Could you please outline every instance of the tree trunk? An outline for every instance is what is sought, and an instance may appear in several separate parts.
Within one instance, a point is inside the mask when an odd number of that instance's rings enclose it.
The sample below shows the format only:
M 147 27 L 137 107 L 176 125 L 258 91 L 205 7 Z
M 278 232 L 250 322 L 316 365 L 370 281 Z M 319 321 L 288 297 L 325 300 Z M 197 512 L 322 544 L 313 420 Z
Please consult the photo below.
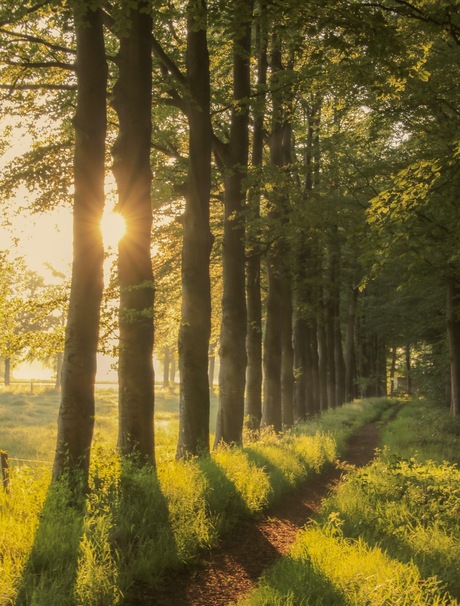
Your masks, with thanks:
M 58 352 L 56 356 L 56 373 L 55 386 L 55 390 L 58 391 L 61 389 L 62 381 L 62 375 L 63 361 L 64 357 L 62 352 Z
M 250 95 L 250 77 L 249 64 L 251 45 L 251 34 L 252 0 L 234 3 L 236 30 L 233 46 L 233 104 L 231 118 L 229 147 L 224 162 L 224 206 L 225 212 L 222 261 L 223 284 L 222 317 L 220 341 L 219 401 L 216 425 L 215 447 L 221 442 L 241 444 L 242 438 L 246 366 L 247 362 L 246 343 L 247 316 L 245 294 L 245 218 L 243 212 L 245 207 L 249 141 L 249 114 L 248 99 Z
M 215 354 L 216 344 L 211 344 L 209 350 L 208 369 L 208 373 L 209 387 L 211 392 L 213 392 L 214 386 L 215 368 L 215 364 L 216 358 Z
M 182 258 L 182 308 L 179 338 L 180 402 L 180 419 L 177 458 L 209 452 L 209 426 L 210 400 L 208 376 L 208 356 L 211 325 L 211 297 L 209 267 L 212 239 L 209 223 L 209 203 L 211 183 L 211 159 L 212 133 L 210 115 L 210 103 L 209 60 L 206 29 L 207 3 L 202 0 L 188 0 L 187 43 L 187 83 L 190 100 L 188 104 L 189 138 L 189 157 Z
M 286 277 L 283 281 L 283 301 L 282 324 L 281 328 L 282 332 L 281 340 L 282 344 L 281 375 L 281 397 L 282 419 L 283 427 L 291 427 L 294 422 L 294 411 L 293 407 L 294 391 L 294 360 L 292 340 L 293 340 L 292 319 L 292 296 L 290 283 Z
M 148 10 L 149 4 L 141 1 L 126 13 L 126 28 L 121 35 L 117 63 L 119 69 L 118 78 L 113 91 L 113 105 L 119 117 L 119 133 L 113 148 L 113 172 L 116 179 L 119 199 L 118 209 L 126 222 L 126 232 L 119 244 L 118 269 L 120 292 L 119 327 L 119 425 L 118 446 L 123 455 L 138 454 L 142 463 L 154 464 L 154 438 L 153 423 L 154 401 L 153 340 L 153 311 L 154 291 L 151 252 L 152 209 L 150 193 L 152 175 L 150 164 L 151 128 L 152 50 L 152 20 Z
M 327 391 L 328 407 L 335 408 L 337 404 L 336 399 L 336 371 L 335 348 L 335 312 L 331 294 L 329 291 L 326 297 L 326 304 L 325 308 L 326 314 L 326 328 L 325 326 L 327 347 L 326 351 L 327 361 Z
M 277 250 L 272 247 L 267 256 L 267 276 L 268 290 L 266 304 L 266 320 L 263 346 L 264 356 L 263 360 L 264 378 L 262 422 L 262 426 L 271 427 L 278 432 L 282 430 L 281 397 L 281 369 L 282 359 L 281 336 L 282 292 L 281 279 L 278 272 L 280 262 Z
M 460 317 L 459 313 L 460 309 L 460 288 L 457 282 L 451 281 L 448 283 L 447 296 L 447 321 L 450 361 L 451 399 L 451 412 L 453 416 L 458 416 L 460 411 Z
M 11 359 L 8 357 L 4 359 L 4 384 L 6 387 L 10 386 L 11 380 Z
M 407 393 L 410 397 L 412 394 L 412 381 L 411 358 L 411 351 L 410 344 L 406 344 L 405 349 L 405 361 L 407 381 Z
M 307 325 L 306 320 L 299 313 L 297 302 L 294 302 L 295 315 L 294 320 L 294 358 L 293 364 L 295 380 L 294 385 L 294 422 L 304 421 L 306 417 L 307 403 L 307 391 L 308 387 L 307 380 L 307 350 L 308 346 Z
M 311 391 L 311 413 L 314 414 L 320 412 L 320 400 L 319 377 L 319 365 L 318 342 L 318 335 L 316 319 L 313 318 L 309 327 L 308 328 L 308 336 L 311 370 L 310 376 L 311 374 L 311 384 L 308 389 Z
M 328 355 L 327 351 L 328 347 L 325 324 L 322 317 L 320 317 L 317 324 L 318 352 L 319 385 L 319 392 L 320 410 L 324 411 L 329 408 L 328 389 Z
M 53 470 L 53 479 L 57 480 L 66 470 L 81 471 L 86 482 L 88 474 L 95 410 L 94 390 L 100 309 L 103 288 L 103 271 L 104 253 L 100 225 L 104 204 L 104 172 L 106 121 L 106 91 L 107 69 L 105 55 L 101 9 L 92 10 L 88 8 L 82 16 L 76 9 L 75 20 L 77 55 L 76 60 L 78 90 L 76 115 L 74 119 L 75 137 L 74 166 L 73 245 L 73 262 L 71 288 L 67 320 L 62 381 L 62 392 L 58 420 L 57 444 Z
M 171 354 L 170 373 L 170 377 L 172 385 L 173 386 L 175 385 L 176 381 L 176 355 L 174 351 L 172 351 Z
M 354 388 L 353 384 L 355 372 L 354 340 L 355 336 L 355 330 L 356 312 L 358 296 L 358 288 L 351 286 L 350 290 L 348 306 L 347 322 L 345 344 L 345 401 L 349 402 L 353 401 L 354 392 Z
M 390 396 L 394 396 L 395 390 L 395 374 L 396 370 L 397 352 L 397 348 L 396 346 L 392 346 L 391 351 L 391 358 L 389 378 L 390 382 Z
M 248 256 L 246 268 L 247 326 L 246 348 L 247 352 L 246 387 L 245 414 L 248 429 L 258 429 L 261 421 L 262 409 L 262 308 L 260 282 L 261 278 L 261 257 L 257 229 L 257 225 L 260 214 L 260 182 L 253 187 L 249 190 L 248 203 L 250 217 L 254 219 L 256 226 L 252 233 L 247 231 L 248 247 Z M 261 98 L 254 111 L 254 117 L 251 164 L 260 174 L 263 160 L 264 131 L 265 90 L 267 78 L 267 38 L 265 25 L 258 19 L 255 30 L 255 52 L 257 59 L 257 90 Z
M 163 388 L 168 388 L 170 384 L 170 350 L 169 346 L 165 346 L 164 349 L 163 356 L 164 354 L 163 369 Z

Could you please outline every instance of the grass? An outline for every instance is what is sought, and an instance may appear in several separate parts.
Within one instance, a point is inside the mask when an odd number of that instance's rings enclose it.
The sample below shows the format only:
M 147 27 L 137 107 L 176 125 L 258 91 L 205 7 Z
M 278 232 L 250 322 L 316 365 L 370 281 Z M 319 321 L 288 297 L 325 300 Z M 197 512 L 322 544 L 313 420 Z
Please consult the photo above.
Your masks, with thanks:
M 136 592 L 146 586 L 155 587 L 168 572 L 194 562 L 243 516 L 255 515 L 293 486 L 335 459 L 346 434 L 390 405 L 388 401 L 366 401 L 326 414 L 323 421 L 318 420 L 280 436 L 265 431 L 256 441 L 249 436 L 245 448 L 219 448 L 211 457 L 181 462 L 173 460 L 177 433 L 177 402 L 166 394 L 157 398 L 156 428 L 158 472 L 138 468 L 129 460 L 121 461 L 114 447 L 116 431 L 116 395 L 111 390 L 98 392 L 96 441 L 93 453 L 90 478 L 91 490 L 85 499 L 76 504 L 65 482 L 49 487 L 50 465 L 14 463 L 10 494 L 0 492 L 0 604 L 22 606 L 109 606 L 135 600 Z M 38 456 L 50 461 L 54 443 L 52 416 L 56 416 L 58 402 L 55 394 L 38 393 L 32 396 L 9 393 L 0 396 L 0 414 L 11 426 L 0 431 L 0 446 L 4 448 L 11 428 L 23 432 L 24 444 L 12 444 L 11 455 L 17 459 Z
M 444 411 L 431 407 L 428 402 L 409 402 L 383 432 L 385 447 L 374 462 L 362 469 L 349 473 L 333 495 L 325 501 L 320 516 L 299 534 L 288 558 L 284 558 L 266 574 L 255 591 L 239 602 L 240 606 L 322 605 L 327 606 L 344 604 L 378 606 L 386 604 L 423 605 L 454 605 L 460 603 L 460 472 L 456 465 L 445 460 L 446 454 L 451 454 L 454 463 L 458 460 L 459 424 Z

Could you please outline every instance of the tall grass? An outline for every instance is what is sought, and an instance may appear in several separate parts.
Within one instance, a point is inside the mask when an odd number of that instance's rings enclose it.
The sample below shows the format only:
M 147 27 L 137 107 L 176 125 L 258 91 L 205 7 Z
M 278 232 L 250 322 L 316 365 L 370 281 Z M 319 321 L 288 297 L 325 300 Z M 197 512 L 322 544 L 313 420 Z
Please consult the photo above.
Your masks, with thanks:
M 89 495 L 80 503 L 75 503 L 65 483 L 49 486 L 50 467 L 29 467 L 23 464 L 12 467 L 11 493 L 0 492 L 1 567 L 0 576 L 0 604 L 4 606 L 12 604 L 42 606 L 104 606 L 122 604 L 128 596 L 132 602 L 144 586 L 155 587 L 168 572 L 196 561 L 202 552 L 217 544 L 220 536 L 238 522 L 241 516 L 256 515 L 282 493 L 335 459 L 344 434 L 381 410 L 388 402 L 364 402 L 325 415 L 325 430 L 320 420 L 279 436 L 266 432 L 242 448 L 219 448 L 211 457 L 181 462 L 174 461 L 174 448 L 177 431 L 177 414 L 171 410 L 174 403 L 167 401 L 157 417 L 157 474 L 147 468 L 139 469 L 134 461 L 120 459 L 111 441 L 116 394 L 100 393 L 98 428 L 99 433 L 92 457 Z M 23 448 L 13 445 L 16 458 L 28 458 L 39 452 L 51 458 L 45 445 Z M 56 409 L 57 402 L 52 394 L 34 397 L 37 408 Z M 16 410 L 10 401 L 1 400 L 0 415 L 14 415 Z M 41 429 L 46 433 L 49 416 L 43 413 Z M 30 423 L 30 437 L 41 426 Z M 0 432 L 0 447 L 6 442 L 6 432 Z M 34 408 L 34 403 L 22 396 L 27 403 L 19 405 Z
M 349 473 L 333 495 L 328 498 L 318 519 L 299 534 L 289 558 L 282 559 L 261 581 L 258 588 L 238 604 L 246 606 L 312 604 L 328 606 L 332 604 L 374 605 L 393 604 L 421 605 L 430 604 L 456 605 L 460 596 L 460 472 L 454 464 L 429 461 L 428 456 L 440 462 L 449 454 L 457 461 L 460 440 L 456 431 L 457 422 L 451 419 L 446 411 L 431 408 L 428 402 L 410 402 L 384 430 L 383 437 L 388 444 L 372 464 L 362 469 Z M 413 456 L 415 447 L 419 454 Z

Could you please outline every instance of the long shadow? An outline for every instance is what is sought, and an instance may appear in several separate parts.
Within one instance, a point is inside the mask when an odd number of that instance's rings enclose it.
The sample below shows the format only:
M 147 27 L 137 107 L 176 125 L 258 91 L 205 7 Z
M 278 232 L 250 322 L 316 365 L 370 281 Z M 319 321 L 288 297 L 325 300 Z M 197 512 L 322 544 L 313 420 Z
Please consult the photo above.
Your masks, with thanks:
M 15 601 L 15 606 L 29 606 L 33 604 L 39 606 L 64 606 L 74 604 L 74 588 L 77 575 L 80 542 L 83 534 L 83 524 L 85 512 L 85 496 L 76 497 L 75 491 L 63 480 L 50 486 L 45 500 L 31 550 L 25 565 Z
M 158 588 L 148 604 L 166 606 L 208 606 L 215 603 L 230 603 L 240 595 L 241 587 L 245 586 L 249 589 L 265 568 L 280 557 L 280 553 L 263 534 L 248 515 L 248 508 L 234 484 L 227 476 L 223 468 L 209 457 L 199 461 L 198 464 L 210 487 L 206 497 L 210 516 L 214 517 L 219 527 L 222 542 L 221 549 L 209 552 L 206 557 L 206 562 L 199 567 L 179 574 L 175 577 L 168 576 L 168 585 Z M 227 515 L 237 521 L 233 525 L 226 522 Z M 238 573 L 236 587 L 234 572 Z
M 124 606 L 139 606 L 152 603 L 152 594 L 156 594 L 157 588 L 162 582 L 166 574 L 174 574 L 174 570 L 181 567 L 178 557 L 178 552 L 174 535 L 170 522 L 168 504 L 160 485 L 156 472 L 151 467 L 140 467 L 128 459 L 122 462 L 116 507 L 114 511 L 111 541 L 119 556 L 118 567 L 118 583 L 124 598 L 122 602 Z
M 259 451 L 250 447 L 244 447 L 244 452 L 247 456 L 250 462 L 254 463 L 258 467 L 264 469 L 270 478 L 270 484 L 274 490 L 273 499 L 275 501 L 282 495 L 287 493 L 293 490 L 293 486 L 286 477 L 281 469 L 268 457 Z
M 285 558 L 266 575 L 262 579 L 261 584 L 264 588 L 271 589 L 279 602 L 281 597 L 285 595 L 286 603 L 301 604 L 320 604 L 326 606 L 344 606 L 349 603 L 341 591 L 332 584 L 328 577 L 314 566 L 311 561 L 305 560 L 300 561 L 289 558 Z M 264 591 L 266 600 L 268 592 Z M 307 601 L 303 601 L 306 597 Z

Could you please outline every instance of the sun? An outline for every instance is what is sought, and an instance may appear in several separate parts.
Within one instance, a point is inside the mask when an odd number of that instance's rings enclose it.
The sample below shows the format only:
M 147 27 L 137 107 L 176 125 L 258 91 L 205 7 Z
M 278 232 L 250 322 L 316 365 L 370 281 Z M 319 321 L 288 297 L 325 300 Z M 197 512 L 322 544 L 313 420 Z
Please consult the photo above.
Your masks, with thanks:
M 101 220 L 101 230 L 104 242 L 104 246 L 107 248 L 113 248 L 117 246 L 119 241 L 122 239 L 126 232 L 126 224 L 124 218 L 118 213 L 112 210 L 106 209 Z

